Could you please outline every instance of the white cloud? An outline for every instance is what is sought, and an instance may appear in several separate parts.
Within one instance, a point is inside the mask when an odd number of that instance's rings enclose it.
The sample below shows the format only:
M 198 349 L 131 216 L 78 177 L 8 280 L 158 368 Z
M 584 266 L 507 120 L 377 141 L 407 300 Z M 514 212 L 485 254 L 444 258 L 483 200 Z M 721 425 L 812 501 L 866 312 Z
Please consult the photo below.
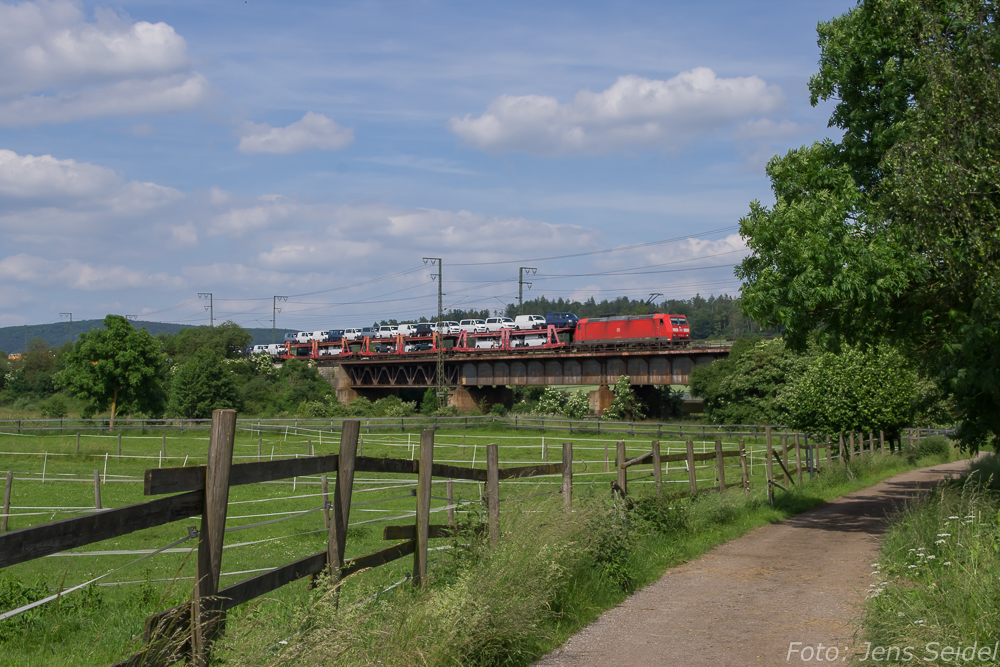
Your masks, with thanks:
M 805 129 L 802 125 L 786 119 L 778 122 L 766 118 L 756 119 L 741 123 L 736 133 L 737 139 L 746 140 L 789 139 L 802 134 Z
M 59 201 L 73 200 L 103 207 L 119 213 L 137 212 L 150 209 L 183 198 L 183 194 L 175 189 L 155 184 L 132 181 L 126 183 L 115 171 L 105 167 L 69 159 L 60 160 L 50 155 L 19 155 L 13 151 L 0 148 L 0 193 L 13 200 L 40 199 L 50 205 Z
M 192 247 L 197 245 L 198 239 L 197 230 L 191 221 L 181 225 L 170 227 L 171 239 L 175 246 L 186 247 Z
M 287 215 L 310 221 L 306 231 L 286 230 L 281 236 L 282 241 L 258 256 L 259 265 L 276 270 L 329 270 L 332 264 L 376 263 L 381 266 L 391 266 L 422 253 L 450 252 L 464 263 L 485 262 L 538 252 L 539 248 L 558 250 L 587 248 L 601 242 L 602 234 L 596 230 L 573 225 L 488 215 L 466 211 L 408 208 L 382 204 L 364 204 L 334 207 L 301 206 L 285 200 Z M 318 224 L 326 224 L 325 233 L 318 228 Z
M 11 150 L 0 149 L 0 247 L 25 249 L 29 244 L 45 248 L 46 257 L 63 252 L 76 256 L 86 248 L 108 250 L 108 234 L 112 234 L 117 251 L 133 251 L 130 241 L 175 214 L 175 210 L 187 197 L 176 189 L 148 182 L 126 181 L 115 171 L 99 165 L 46 155 L 20 155 Z
M 271 195 L 259 196 L 256 204 L 248 207 L 234 208 L 214 217 L 209 227 L 210 235 L 227 235 L 235 237 L 239 237 L 253 231 L 261 230 L 288 219 L 296 209 L 302 209 L 302 206 L 280 195 Z M 213 204 L 215 198 L 213 193 Z
M 776 85 L 770 85 L 757 76 L 720 78 L 709 68 L 699 67 L 666 80 L 653 80 L 631 75 L 621 77 L 602 93 L 580 90 L 570 103 L 559 103 L 555 97 L 535 95 L 516 96 L 504 95 L 493 101 L 481 116 L 452 117 L 448 128 L 468 145 L 491 153 L 520 152 L 541 155 L 589 154 L 613 152 L 637 148 L 672 150 L 703 133 L 721 128 L 746 117 L 776 110 L 784 103 L 784 95 Z
M 0 124 L 15 126 L 57 123 L 97 116 L 170 112 L 193 108 L 204 103 L 209 96 L 210 86 L 204 76 L 192 71 L 185 40 L 167 23 L 134 22 L 109 10 L 97 10 L 95 22 L 88 22 L 76 3 L 40 0 L 16 5 L 0 3 Z
M 34 286 L 55 286 L 88 291 L 146 287 L 157 285 L 171 287 L 181 287 L 181 281 L 164 273 L 151 274 L 119 265 L 94 265 L 74 259 L 51 260 L 22 253 L 0 259 L 0 281 L 28 282 Z
M 267 124 L 256 124 L 250 121 L 244 123 L 239 133 L 241 138 L 237 149 L 246 154 L 273 153 L 287 154 L 316 149 L 336 151 L 347 147 L 354 142 L 353 129 L 341 127 L 333 120 L 322 114 L 307 112 L 301 119 L 285 127 L 273 127 Z

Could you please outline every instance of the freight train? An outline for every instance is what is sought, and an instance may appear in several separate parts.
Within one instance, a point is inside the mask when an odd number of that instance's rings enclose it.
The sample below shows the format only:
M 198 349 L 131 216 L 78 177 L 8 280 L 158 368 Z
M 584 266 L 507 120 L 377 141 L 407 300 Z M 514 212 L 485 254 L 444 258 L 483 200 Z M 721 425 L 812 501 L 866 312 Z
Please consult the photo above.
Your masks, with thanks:
M 513 321 L 506 318 L 385 327 L 308 332 L 287 335 L 284 344 L 255 345 L 251 353 L 268 353 L 278 359 L 369 358 L 385 356 L 435 355 L 440 350 L 448 354 L 494 351 L 514 351 L 525 348 L 579 352 L 620 349 L 660 349 L 687 345 L 690 340 L 690 328 L 685 316 L 658 313 L 645 315 L 609 316 L 579 319 L 571 313 L 549 313 L 544 320 L 539 316 L 521 316 Z

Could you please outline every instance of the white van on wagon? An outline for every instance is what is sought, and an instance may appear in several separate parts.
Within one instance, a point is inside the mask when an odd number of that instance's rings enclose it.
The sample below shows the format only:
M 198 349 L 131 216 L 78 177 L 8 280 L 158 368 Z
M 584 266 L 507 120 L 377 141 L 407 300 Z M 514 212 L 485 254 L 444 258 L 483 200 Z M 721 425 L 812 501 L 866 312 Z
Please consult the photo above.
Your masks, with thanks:
M 495 317 L 485 319 L 487 330 L 490 332 L 497 332 L 503 329 L 515 329 L 515 323 L 513 319 L 506 317 Z
M 514 320 L 515 327 L 514 328 L 518 330 L 525 330 L 545 328 L 546 324 L 545 317 L 538 315 L 518 315 Z

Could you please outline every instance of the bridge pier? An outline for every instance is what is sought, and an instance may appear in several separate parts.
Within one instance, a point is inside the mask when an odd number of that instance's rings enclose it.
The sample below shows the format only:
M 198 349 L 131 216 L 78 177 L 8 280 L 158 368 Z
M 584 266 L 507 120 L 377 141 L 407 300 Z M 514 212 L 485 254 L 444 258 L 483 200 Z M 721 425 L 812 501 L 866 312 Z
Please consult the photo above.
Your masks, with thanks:
M 469 411 L 479 408 L 481 401 L 487 414 L 495 403 L 504 404 L 513 399 L 513 392 L 509 387 L 501 385 L 499 386 L 459 386 L 450 390 L 448 394 L 448 405 L 456 407 L 459 411 Z
M 609 407 L 614 399 L 614 394 L 606 384 L 601 384 L 598 390 L 589 392 L 589 407 L 591 412 L 600 416 Z

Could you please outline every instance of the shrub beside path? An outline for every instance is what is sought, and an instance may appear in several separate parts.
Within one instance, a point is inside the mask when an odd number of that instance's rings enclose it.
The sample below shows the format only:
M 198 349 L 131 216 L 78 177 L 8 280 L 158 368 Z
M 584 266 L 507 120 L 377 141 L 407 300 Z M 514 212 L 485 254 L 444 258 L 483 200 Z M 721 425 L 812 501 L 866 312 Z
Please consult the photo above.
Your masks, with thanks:
M 852 620 L 857 617 L 870 583 L 877 581 L 870 576 L 879 553 L 880 538 L 887 528 L 886 519 L 907 501 L 932 489 L 941 480 L 959 474 L 969 465 L 965 460 L 903 473 L 869 488 L 852 493 L 777 524 L 765 526 L 718 547 L 703 556 L 668 571 L 659 581 L 637 592 L 537 663 L 543 667 L 568 667 L 655 665 L 769 666 L 804 662 L 796 655 L 786 662 L 790 642 L 802 642 L 802 646 L 838 646 L 837 662 L 842 663 L 854 642 Z

